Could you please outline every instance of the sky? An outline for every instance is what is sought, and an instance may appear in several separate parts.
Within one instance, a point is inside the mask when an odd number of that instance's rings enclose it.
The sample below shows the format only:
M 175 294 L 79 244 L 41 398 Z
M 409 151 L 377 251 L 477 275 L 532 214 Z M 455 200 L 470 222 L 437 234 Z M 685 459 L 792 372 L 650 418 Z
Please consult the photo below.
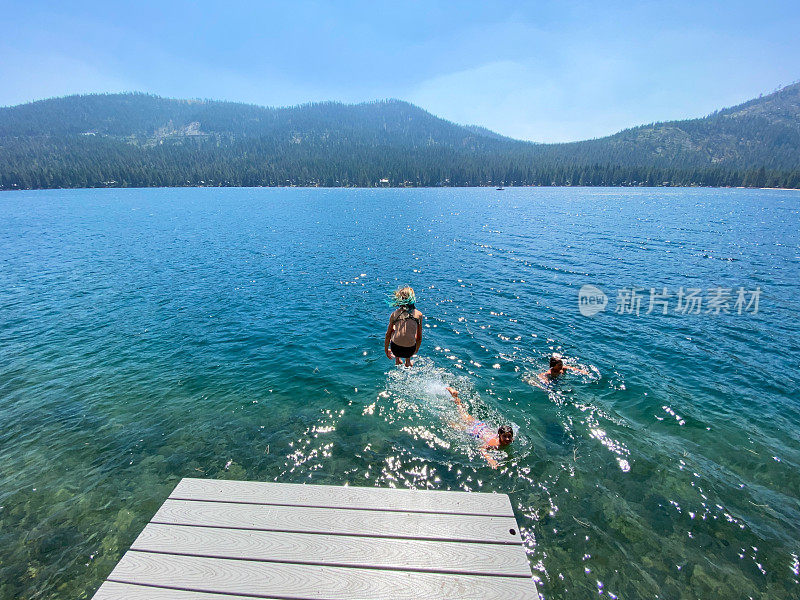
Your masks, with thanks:
M 655 121 L 699 117 L 772 91 L 800 79 L 800 8 L 799 0 L 754 2 L 584 1 L 536 2 L 403 0 L 254 2 L 148 1 L 65 2 L 0 0 L 4 24 L 0 38 L 0 107 L 77 93 L 139 91 L 177 98 L 207 98 L 278 107 L 327 100 L 359 102 L 390 98 L 408 101 L 456 123 L 480 125 L 511 137 L 541 142 L 573 141 L 607 135 L 625 128 Z

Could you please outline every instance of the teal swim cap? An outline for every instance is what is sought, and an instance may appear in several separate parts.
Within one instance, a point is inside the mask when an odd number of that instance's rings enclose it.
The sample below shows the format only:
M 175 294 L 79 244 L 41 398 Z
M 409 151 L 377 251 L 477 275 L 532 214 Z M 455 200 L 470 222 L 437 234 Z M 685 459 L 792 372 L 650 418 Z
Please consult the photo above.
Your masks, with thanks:
M 387 301 L 389 306 L 394 307 L 412 306 L 416 304 L 415 294 L 412 293 L 408 298 L 398 298 L 392 293 Z

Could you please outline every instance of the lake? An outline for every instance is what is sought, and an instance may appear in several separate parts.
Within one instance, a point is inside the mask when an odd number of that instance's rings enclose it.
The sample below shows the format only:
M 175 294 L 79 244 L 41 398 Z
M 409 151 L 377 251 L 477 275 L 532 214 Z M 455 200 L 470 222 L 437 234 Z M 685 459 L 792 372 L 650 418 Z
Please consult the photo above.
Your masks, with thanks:
M 502 492 L 509 494 L 544 598 L 798 598 L 800 588 L 800 192 L 779 190 L 558 188 L 456 189 L 198 189 L 59 190 L 0 192 L 0 598 L 89 598 L 182 476 Z M 414 287 L 425 320 L 422 347 L 414 369 L 395 368 L 382 352 L 390 292 L 406 282 Z M 470 411 L 492 424 L 512 423 L 518 435 L 496 470 L 489 467 L 472 441 L 450 425 L 455 413 L 444 386 L 458 387 Z M 581 369 L 545 386 L 538 380 L 553 352 Z

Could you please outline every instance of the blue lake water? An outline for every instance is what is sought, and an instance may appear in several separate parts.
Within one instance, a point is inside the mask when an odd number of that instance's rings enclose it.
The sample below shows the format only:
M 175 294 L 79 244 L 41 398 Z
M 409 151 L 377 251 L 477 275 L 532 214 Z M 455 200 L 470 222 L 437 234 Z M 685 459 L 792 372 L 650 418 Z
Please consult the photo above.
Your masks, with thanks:
M 532 566 L 544 598 L 799 598 L 800 581 L 800 192 L 780 190 L 512 188 L 494 189 L 177 189 L 0 192 L 0 598 L 89 598 L 180 478 L 190 476 L 257 480 L 508 492 L 523 531 Z M 388 293 L 403 282 L 413 285 L 426 320 L 420 357 L 412 370 L 396 369 L 383 353 Z M 496 471 L 488 467 L 471 441 L 448 425 L 455 416 L 444 385 L 456 385 L 473 413 L 494 424 L 511 422 L 519 431 Z M 583 369 L 546 388 L 536 379 L 554 352 Z M 609 297 L 605 311 L 583 317 L 577 299 L 583 285 L 594 285 Z M 650 309 L 650 288 L 669 294 Z

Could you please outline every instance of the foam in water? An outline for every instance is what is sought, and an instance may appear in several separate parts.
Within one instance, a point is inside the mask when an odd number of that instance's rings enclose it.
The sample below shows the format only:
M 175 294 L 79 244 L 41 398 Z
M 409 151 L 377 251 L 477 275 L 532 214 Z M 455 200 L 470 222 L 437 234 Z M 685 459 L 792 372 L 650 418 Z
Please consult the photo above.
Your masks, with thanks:
M 455 409 L 449 393 L 445 388 L 452 386 L 461 389 L 469 386 L 468 380 L 464 377 L 458 377 L 441 368 L 436 367 L 431 359 L 424 357 L 417 357 L 414 368 L 399 367 L 394 369 L 388 373 L 386 393 L 401 411 L 410 409 L 433 416 L 441 417 L 448 412 L 455 416 Z
M 474 453 L 476 442 L 467 436 L 459 425 L 461 419 L 451 396 L 446 388 L 450 386 L 458 389 L 460 397 L 470 412 L 494 427 L 503 424 L 510 424 L 515 434 L 515 447 L 522 445 L 523 441 L 518 436 L 519 426 L 482 401 L 471 380 L 468 376 L 454 374 L 443 368 L 437 367 L 431 359 L 424 357 L 418 357 L 413 368 L 398 368 L 388 372 L 386 392 L 380 395 L 392 401 L 394 405 L 391 410 L 385 411 L 385 418 L 390 421 L 397 418 L 408 418 L 412 414 L 417 428 L 423 426 L 429 435 L 439 435 L 448 440 L 449 444 L 463 450 L 472 458 Z

